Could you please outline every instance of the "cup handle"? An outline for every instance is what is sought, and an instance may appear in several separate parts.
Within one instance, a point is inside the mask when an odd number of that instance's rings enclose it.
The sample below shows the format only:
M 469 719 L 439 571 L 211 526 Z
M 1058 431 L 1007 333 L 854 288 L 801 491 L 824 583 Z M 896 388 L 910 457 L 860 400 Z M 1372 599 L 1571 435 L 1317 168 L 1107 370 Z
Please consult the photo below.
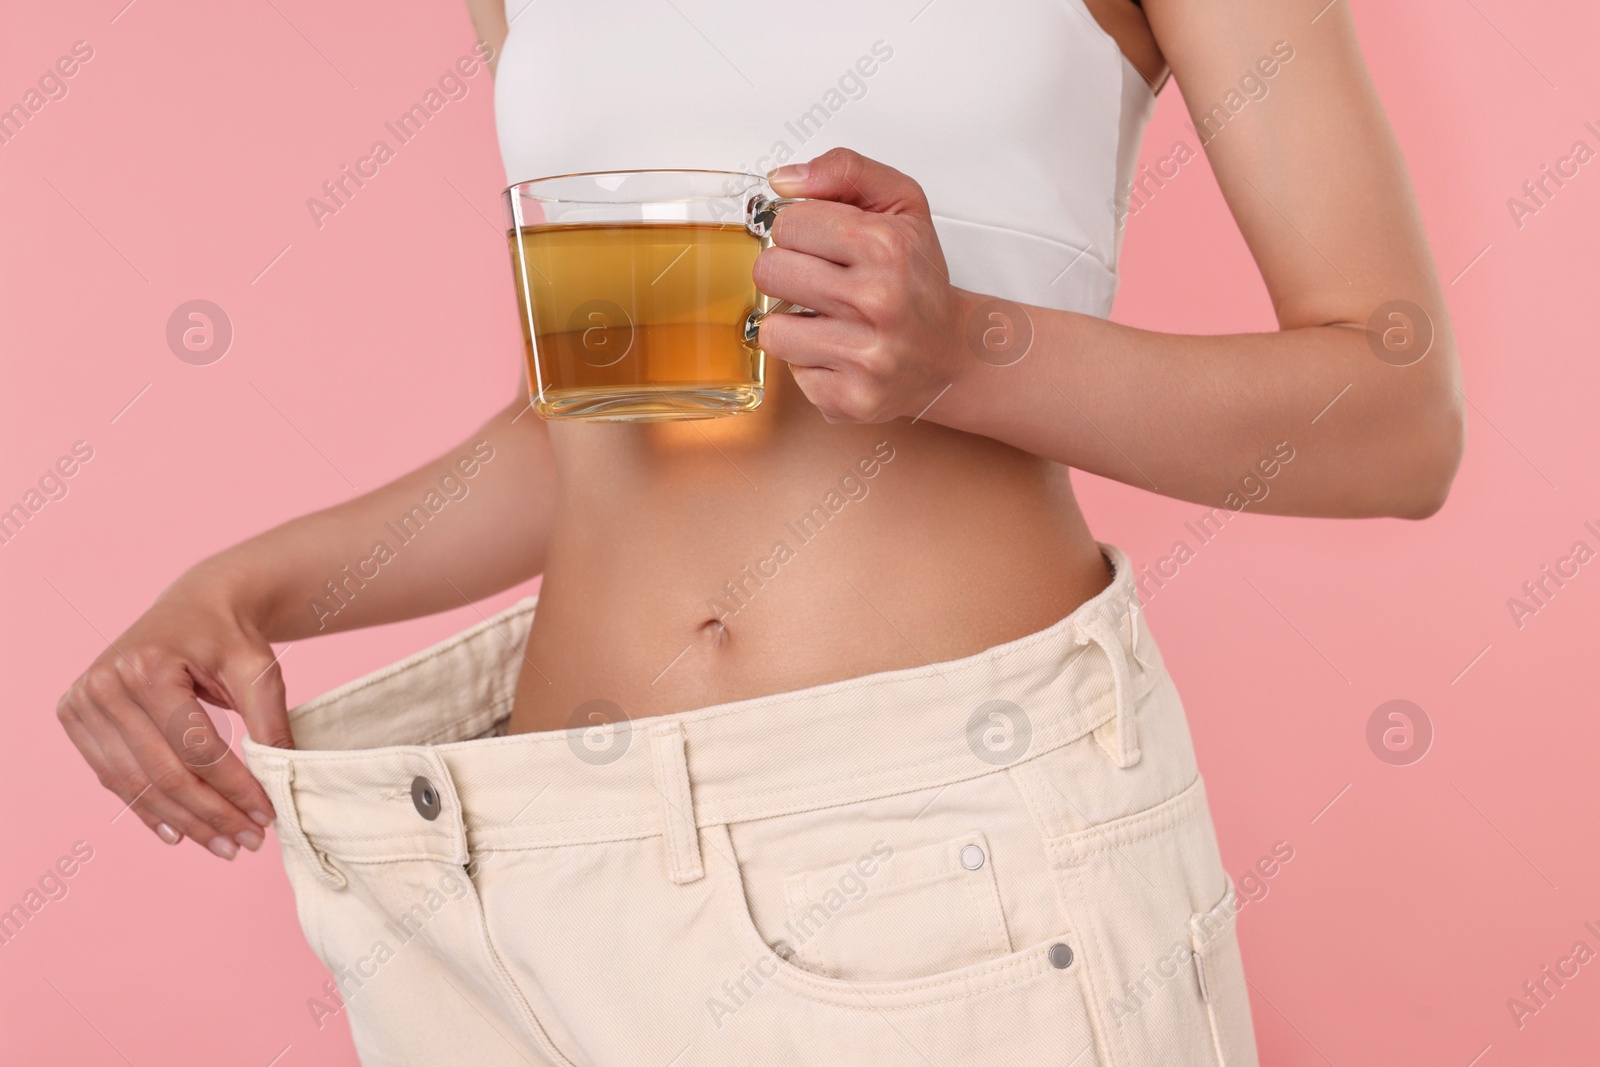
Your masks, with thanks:
M 771 246 L 771 230 L 779 211 L 791 204 L 802 202 L 807 198 L 785 198 L 758 192 L 746 203 L 745 226 L 749 232 L 762 239 L 763 248 Z M 815 310 L 798 306 L 787 300 L 775 300 L 761 293 L 762 306 L 752 309 L 745 318 L 741 332 L 742 341 L 749 347 L 759 347 L 759 329 L 762 321 L 771 314 L 790 313 L 812 316 L 819 314 Z

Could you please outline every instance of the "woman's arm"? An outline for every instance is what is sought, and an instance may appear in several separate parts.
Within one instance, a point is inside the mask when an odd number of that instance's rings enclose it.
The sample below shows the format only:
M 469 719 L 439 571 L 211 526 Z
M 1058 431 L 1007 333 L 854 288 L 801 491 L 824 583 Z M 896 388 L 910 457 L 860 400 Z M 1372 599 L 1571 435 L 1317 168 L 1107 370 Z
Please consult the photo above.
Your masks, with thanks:
M 508 31 L 504 0 L 466 0 L 466 7 L 479 40 L 490 47 L 491 53 L 487 62 L 492 76 L 495 72 L 502 45 Z M 523 4 L 532 4 L 537 0 L 523 0 Z
M 462 606 L 542 573 L 554 510 L 555 470 L 546 423 L 532 414 L 521 395 L 459 445 L 408 474 L 366 494 L 278 526 L 202 562 L 176 584 L 182 592 L 199 585 L 223 591 L 236 610 L 246 613 L 268 641 L 280 642 L 407 619 Z
M 178 579 L 77 678 L 57 703 L 57 718 L 103 786 L 121 798 L 154 833 L 171 845 L 189 837 L 228 860 L 241 848 L 259 849 L 274 811 L 262 788 L 213 727 L 198 701 L 236 710 L 255 742 L 292 748 L 282 675 L 270 643 L 434 613 L 497 592 L 542 571 L 554 512 L 555 472 L 547 428 L 520 396 L 458 447 L 388 485 L 350 501 L 291 521 L 198 563 Z M 491 49 L 491 71 L 507 29 L 502 12 L 492 0 L 468 0 L 475 27 Z
M 912 416 L 998 439 L 1021 449 L 1176 498 L 1220 506 L 1284 442 L 1295 458 L 1260 510 L 1302 515 L 1426 517 L 1443 505 L 1465 439 L 1459 373 L 1449 322 L 1403 160 L 1364 67 L 1346 5 L 1310 3 L 1258 0 L 1200 7 L 1186 0 L 1149 0 L 1145 8 L 1198 127 L 1280 40 L 1295 50 L 1266 99 L 1252 103 L 1204 144 L 1218 181 L 1266 282 L 1282 329 L 1269 335 L 1185 336 L 1142 331 L 1085 315 L 1011 304 L 1015 323 L 1032 326 L 1032 347 L 1021 361 L 1001 367 L 977 358 L 963 339 L 987 298 L 949 287 L 920 190 L 904 176 L 847 151 L 820 156 L 802 182 L 772 178 L 779 193 L 835 201 L 785 209 L 756 271 L 764 291 L 822 311 L 825 318 L 774 317 L 762 325 L 766 351 L 795 365 L 796 378 L 826 415 L 855 422 Z M 1417 349 L 1376 355 L 1367 326 L 1383 305 L 1400 299 L 1419 306 L 1428 320 L 1410 324 L 1433 339 L 1424 359 L 1400 367 Z M 1384 319 L 1394 342 L 1404 341 L 1404 321 Z
M 197 700 L 238 711 L 256 742 L 292 748 L 282 675 L 270 642 L 408 618 L 456 606 L 502 589 L 542 571 L 554 508 L 555 472 L 546 427 L 519 397 L 456 448 L 391 484 L 345 503 L 292 521 L 200 562 L 180 577 L 88 667 L 57 703 L 57 718 L 101 782 L 169 845 L 189 837 L 228 860 L 241 847 L 259 849 L 273 806 L 243 763 L 215 732 Z

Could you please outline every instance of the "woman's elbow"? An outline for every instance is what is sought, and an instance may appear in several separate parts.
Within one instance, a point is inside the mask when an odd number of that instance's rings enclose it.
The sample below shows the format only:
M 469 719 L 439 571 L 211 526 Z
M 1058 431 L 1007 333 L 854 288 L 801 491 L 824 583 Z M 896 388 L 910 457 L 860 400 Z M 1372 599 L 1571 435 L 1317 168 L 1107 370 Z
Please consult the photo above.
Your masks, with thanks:
M 1462 394 L 1452 385 L 1431 399 L 1418 414 L 1408 436 L 1408 447 L 1416 462 L 1404 466 L 1408 471 L 1406 483 L 1402 488 L 1402 502 L 1395 512 L 1395 517 L 1420 521 L 1433 516 L 1444 506 L 1463 457 L 1466 437 L 1465 403 Z

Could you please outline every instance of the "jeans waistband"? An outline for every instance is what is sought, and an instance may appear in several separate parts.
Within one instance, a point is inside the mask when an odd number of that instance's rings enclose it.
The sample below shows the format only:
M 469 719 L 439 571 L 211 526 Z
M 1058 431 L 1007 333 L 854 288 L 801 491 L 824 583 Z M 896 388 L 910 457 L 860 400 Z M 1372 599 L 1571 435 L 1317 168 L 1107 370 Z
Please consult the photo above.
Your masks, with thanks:
M 244 739 L 244 756 L 277 807 L 283 842 L 306 853 L 326 880 L 343 884 L 335 859 L 355 863 L 434 858 L 464 865 L 475 852 L 666 837 L 675 882 L 696 878 L 695 828 L 830 807 L 972 779 L 1093 734 L 1112 761 L 1126 767 L 1140 759 L 1134 709 L 1162 674 L 1161 659 L 1139 605 L 1129 558 L 1113 544 L 1099 545 L 1115 574 L 1107 588 L 1048 628 L 960 659 L 886 672 L 663 716 L 590 728 L 492 736 L 509 715 L 536 600 L 530 598 L 440 644 L 299 706 L 289 713 L 296 750 L 277 749 Z

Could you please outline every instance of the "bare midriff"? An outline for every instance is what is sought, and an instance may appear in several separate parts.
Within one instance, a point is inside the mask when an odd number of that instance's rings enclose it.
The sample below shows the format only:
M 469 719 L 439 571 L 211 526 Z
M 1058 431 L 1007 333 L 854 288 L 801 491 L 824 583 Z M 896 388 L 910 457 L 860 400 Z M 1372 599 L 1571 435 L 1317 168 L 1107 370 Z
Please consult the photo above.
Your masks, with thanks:
M 966 656 L 1045 628 L 1106 587 L 1111 576 L 1077 504 L 1066 468 L 985 438 L 906 418 L 879 425 L 829 424 L 801 393 L 784 364 L 770 365 L 766 398 L 755 412 L 712 420 L 647 424 L 550 422 L 558 473 L 557 512 L 538 606 L 520 672 L 510 732 L 563 729 L 613 718 L 616 710 L 634 720 Z

